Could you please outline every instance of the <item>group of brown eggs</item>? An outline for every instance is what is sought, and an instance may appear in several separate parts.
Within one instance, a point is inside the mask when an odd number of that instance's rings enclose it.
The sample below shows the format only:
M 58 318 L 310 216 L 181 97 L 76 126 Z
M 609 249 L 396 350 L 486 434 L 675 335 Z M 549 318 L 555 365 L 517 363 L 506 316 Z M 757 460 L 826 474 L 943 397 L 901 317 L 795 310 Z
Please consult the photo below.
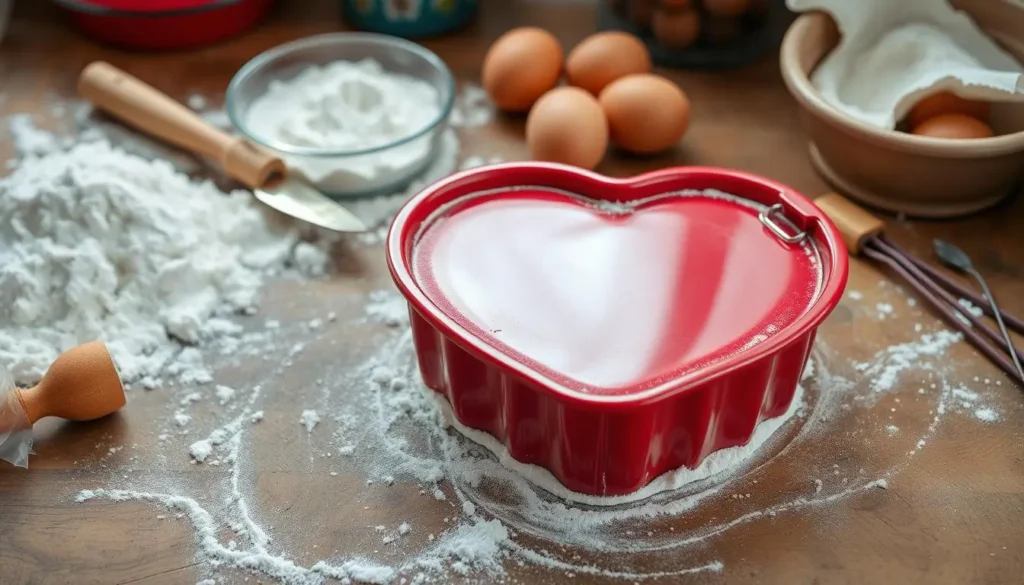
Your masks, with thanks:
M 572 165 L 587 169 L 594 169 L 604 157 L 610 143 L 623 150 L 639 154 L 652 154 L 672 148 L 683 136 L 689 126 L 690 104 L 685 93 L 672 81 L 651 73 L 651 58 L 645 45 L 633 35 L 621 32 L 602 32 L 587 37 L 566 56 L 559 40 L 548 31 L 535 27 L 523 27 L 509 31 L 497 39 L 488 50 L 483 63 L 482 84 L 496 106 L 509 113 L 527 113 L 526 140 L 532 159 Z M 568 85 L 560 85 L 564 74 Z
M 910 133 L 921 136 L 951 139 L 965 139 L 988 138 L 994 135 L 992 128 L 987 123 L 990 107 L 988 103 L 960 97 L 950 92 L 938 92 L 927 97 L 916 103 L 906 116 L 902 124 Z
M 671 49 L 685 49 L 703 38 L 711 44 L 727 43 L 742 35 L 745 27 L 762 25 L 770 6 L 769 0 L 610 0 L 613 10 L 653 36 L 659 45 Z

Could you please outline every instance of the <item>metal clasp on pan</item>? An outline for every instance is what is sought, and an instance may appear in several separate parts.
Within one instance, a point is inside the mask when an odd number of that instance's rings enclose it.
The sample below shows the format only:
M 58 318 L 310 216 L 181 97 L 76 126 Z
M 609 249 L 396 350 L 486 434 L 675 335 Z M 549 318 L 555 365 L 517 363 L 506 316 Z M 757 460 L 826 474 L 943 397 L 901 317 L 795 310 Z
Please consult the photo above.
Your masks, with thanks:
M 793 244 L 798 243 L 805 239 L 807 233 L 801 230 L 791 221 L 784 214 L 784 207 L 782 203 L 777 203 L 759 213 L 759 219 L 763 225 L 769 229 L 776 237 L 787 243 Z

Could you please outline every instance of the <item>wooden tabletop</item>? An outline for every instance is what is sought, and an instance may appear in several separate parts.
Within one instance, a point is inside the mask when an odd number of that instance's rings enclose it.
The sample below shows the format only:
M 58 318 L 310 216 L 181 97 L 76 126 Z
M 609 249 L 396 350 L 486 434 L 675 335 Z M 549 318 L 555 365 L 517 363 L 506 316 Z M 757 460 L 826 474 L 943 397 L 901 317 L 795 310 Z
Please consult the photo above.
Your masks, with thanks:
M 820 330 L 817 355 L 832 373 L 850 381 L 855 387 L 829 394 L 835 405 L 811 398 L 814 412 L 800 424 L 805 431 L 785 451 L 688 512 L 637 524 L 636 531 L 657 530 L 667 547 L 611 553 L 560 547 L 558 538 L 519 534 L 534 549 L 550 550 L 578 564 L 645 574 L 721 564 L 720 571 L 702 570 L 654 581 L 680 583 L 1020 583 L 1024 566 L 1024 394 L 963 342 L 927 362 L 935 369 L 903 372 L 893 390 L 871 397 L 872 372 L 854 368 L 894 344 L 912 341 L 944 326 L 885 272 L 854 260 L 847 297 Z M 387 333 L 385 326 L 360 320 L 367 293 L 389 286 L 381 247 L 352 244 L 339 248 L 336 274 L 325 283 L 273 283 L 266 292 L 261 313 L 291 326 L 336 310 L 343 326 L 326 329 L 291 366 L 279 366 L 284 354 L 217 370 L 217 382 L 241 388 L 263 383 L 266 420 L 250 434 L 242 488 L 273 540 L 275 552 L 304 566 L 357 553 L 390 564 L 415 555 L 455 512 L 448 503 L 421 496 L 417 482 L 400 478 L 390 489 L 371 489 L 360 467 L 335 469 L 329 424 L 308 435 L 296 423 L 302 405 L 325 399 L 336 407 L 356 398 L 342 386 L 325 393 L 315 380 L 339 375 L 363 361 Z M 128 405 L 120 415 L 85 425 L 46 420 L 36 426 L 36 453 L 28 471 L 0 464 L 0 581 L 3 585 L 65 583 L 193 583 L 211 575 L 189 522 L 147 502 L 73 502 L 81 488 L 120 487 L 188 494 L 217 511 L 226 470 L 189 463 L 187 437 L 161 442 L 156 437 L 172 410 L 171 390 L 131 391 Z M 305 35 L 341 29 L 334 2 L 291 2 L 255 31 L 219 46 L 179 54 L 137 55 L 101 47 L 71 31 L 49 3 L 22 1 L 0 52 L 0 115 L 47 112 L 47 103 L 73 97 L 76 74 L 91 60 L 105 59 L 181 99 L 194 91 L 218 99 L 234 72 L 259 51 Z M 688 93 L 693 105 L 693 126 L 676 152 L 649 160 L 610 156 L 598 170 L 620 176 L 677 164 L 717 165 L 763 174 L 813 196 L 828 189 L 808 163 L 806 140 L 772 55 L 751 66 L 723 73 L 667 72 Z M 926 258 L 932 237 L 943 236 L 967 249 L 1007 310 L 1024 315 L 1024 200 L 1020 196 L 998 208 L 957 222 L 887 220 L 890 236 Z M 477 81 L 482 56 L 490 40 L 508 28 L 526 23 L 550 28 L 568 47 L 596 29 L 593 6 L 577 3 L 485 1 L 480 20 L 463 32 L 427 42 L 463 81 Z M 462 155 L 524 159 L 523 121 L 499 118 L 483 128 L 461 130 Z M 632 583 L 606 574 L 541 568 L 512 554 L 505 562 L 508 582 Z M 938 378 L 976 393 L 1001 419 L 988 424 L 953 402 L 937 423 L 934 384 Z M 389 552 L 369 526 L 396 525 L 405 518 L 416 527 L 416 545 Z M 262 575 L 225 567 L 212 574 L 218 583 L 274 582 Z M 197 413 L 197 427 L 212 428 L 219 418 Z M 860 489 L 875 479 L 885 479 L 889 489 Z M 673 543 L 673 534 L 701 536 L 688 544 Z M 0 155 L 11 155 L 10 145 L 0 140 Z

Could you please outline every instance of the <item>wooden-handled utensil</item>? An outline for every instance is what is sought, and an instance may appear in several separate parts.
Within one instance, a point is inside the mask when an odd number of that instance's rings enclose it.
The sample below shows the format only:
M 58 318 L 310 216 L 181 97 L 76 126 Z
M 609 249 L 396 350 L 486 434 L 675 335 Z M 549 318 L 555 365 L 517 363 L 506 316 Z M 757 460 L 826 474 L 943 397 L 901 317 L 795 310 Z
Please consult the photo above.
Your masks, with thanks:
M 32 442 L 31 427 L 39 419 L 50 416 L 79 421 L 93 420 L 118 412 L 127 402 L 120 376 L 105 344 L 97 340 L 71 348 L 58 356 L 37 386 L 24 389 L 16 388 L 6 371 L 0 370 L 0 458 L 20 466 L 26 466 Z
M 909 283 L 952 325 L 961 331 L 968 340 L 983 354 L 1020 384 L 1024 386 L 1024 371 L 1021 367 L 1024 354 L 1016 348 L 1006 326 L 1024 334 L 1024 321 L 999 309 L 989 289 L 963 252 L 943 241 L 936 241 L 936 249 L 944 263 L 955 265 L 979 278 L 985 294 L 980 296 L 931 265 L 905 251 L 884 235 L 884 223 L 841 195 L 830 193 L 817 198 L 815 202 L 830 218 L 840 231 L 851 254 L 860 255 L 886 265 Z M 954 294 L 969 301 L 998 322 L 1000 330 L 996 331 L 981 319 L 963 308 Z
M 97 61 L 85 67 L 78 78 L 78 93 L 96 107 L 146 133 L 192 152 L 212 158 L 232 177 L 252 189 L 257 199 L 283 213 L 331 230 L 345 232 L 365 231 L 366 226 L 352 213 L 305 182 L 289 176 L 284 161 L 242 137 L 232 136 L 209 124 L 186 107 L 153 87 L 105 62 Z

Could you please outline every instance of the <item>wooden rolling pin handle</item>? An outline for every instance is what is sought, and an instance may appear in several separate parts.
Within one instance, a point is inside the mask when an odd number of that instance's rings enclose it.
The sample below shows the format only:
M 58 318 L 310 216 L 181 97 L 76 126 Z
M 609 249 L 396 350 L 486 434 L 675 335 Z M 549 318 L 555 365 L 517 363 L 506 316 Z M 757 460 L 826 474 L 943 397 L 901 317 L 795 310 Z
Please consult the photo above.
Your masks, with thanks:
M 865 210 L 837 193 L 828 193 L 815 199 L 815 204 L 829 217 L 839 230 L 850 253 L 855 254 L 860 254 L 867 239 L 881 233 L 885 227 L 882 221 Z
M 245 139 L 232 136 L 212 126 L 186 107 L 158 90 L 108 63 L 97 60 L 85 67 L 78 78 L 78 93 L 96 107 L 154 136 L 198 154 L 206 155 L 216 160 L 228 174 L 251 188 L 258 188 L 276 175 L 283 175 L 286 167 L 281 159 L 269 154 Z

